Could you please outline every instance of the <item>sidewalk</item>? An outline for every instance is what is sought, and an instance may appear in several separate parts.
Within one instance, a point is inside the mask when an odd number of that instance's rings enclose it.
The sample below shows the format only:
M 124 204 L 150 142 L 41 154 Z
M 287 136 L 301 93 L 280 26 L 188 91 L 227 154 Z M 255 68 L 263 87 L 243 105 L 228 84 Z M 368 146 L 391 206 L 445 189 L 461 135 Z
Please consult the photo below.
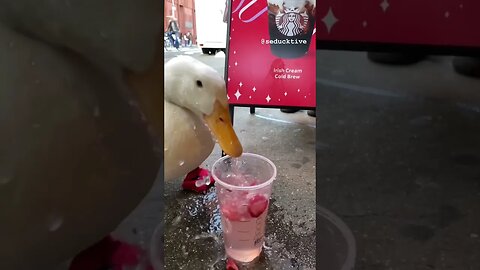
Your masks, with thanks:
M 255 115 L 250 114 L 248 108 L 237 108 L 235 114 L 235 128 L 246 152 L 258 153 L 271 159 L 277 165 L 278 177 L 274 183 L 272 201 L 268 217 L 265 253 L 254 269 L 300 269 L 315 270 L 315 118 L 307 116 L 306 112 L 301 112 L 291 115 L 282 113 L 278 110 L 266 109 L 258 109 Z M 165 194 L 167 210 L 165 214 L 165 252 L 167 269 L 225 269 L 223 243 L 221 239 L 220 217 L 216 203 L 216 196 L 212 188 L 206 196 L 179 191 L 180 182 L 166 183 Z M 204 168 L 209 168 L 222 155 L 218 146 L 204 164 Z

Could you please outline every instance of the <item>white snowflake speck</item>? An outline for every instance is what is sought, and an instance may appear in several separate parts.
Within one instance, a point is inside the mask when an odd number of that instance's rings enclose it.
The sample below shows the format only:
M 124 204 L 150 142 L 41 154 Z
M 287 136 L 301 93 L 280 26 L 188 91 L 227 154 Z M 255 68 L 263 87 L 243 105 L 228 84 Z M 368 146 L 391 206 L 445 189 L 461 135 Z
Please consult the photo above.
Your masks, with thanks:
M 271 99 L 269 95 L 267 95 L 266 99 L 267 103 L 269 103 Z
M 235 54 L 236 54 L 236 51 L 232 52 Z
M 308 96 L 304 96 L 305 100 L 307 97 Z
M 297 92 L 300 92 L 300 89 L 298 89 Z
M 444 15 L 446 17 L 444 18 L 449 18 L 450 14 L 447 10 Z
M 253 97 L 249 96 L 249 100 L 250 99 Z
M 227 93 L 227 98 L 229 101 L 230 98 L 228 94 Z
M 285 92 L 284 95 L 287 96 L 287 92 Z
M 242 81 L 241 83 L 240 81 L 239 86 L 242 87 L 243 85 Z
M 233 63 L 235 64 L 236 67 L 238 64 L 238 62 Z
M 252 90 L 254 92 L 256 92 L 256 87 L 253 87 Z
M 237 89 L 236 93 L 233 95 L 235 95 L 237 99 L 237 101 L 242 94 L 239 92 L 239 89 Z
M 228 79 L 229 82 L 231 80 L 229 76 Z
M 389 0 L 384 0 L 380 5 L 380 7 L 384 10 L 382 11 L 386 12 L 390 5 L 388 1 Z
M 362 24 L 364 28 L 367 27 L 368 24 L 367 21 L 363 21 L 363 23 Z

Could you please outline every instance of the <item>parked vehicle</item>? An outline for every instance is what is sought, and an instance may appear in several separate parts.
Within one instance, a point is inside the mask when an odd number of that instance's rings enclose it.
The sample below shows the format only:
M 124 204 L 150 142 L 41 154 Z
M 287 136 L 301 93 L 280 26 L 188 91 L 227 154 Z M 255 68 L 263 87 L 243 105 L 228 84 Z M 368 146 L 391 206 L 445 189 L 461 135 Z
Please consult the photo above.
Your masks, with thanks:
M 224 20 L 225 12 L 227 12 L 226 4 L 225 0 L 195 0 L 196 20 L 197 42 L 204 54 L 214 54 L 221 50 L 225 52 L 226 49 L 227 33 L 228 26 L 226 20 Z

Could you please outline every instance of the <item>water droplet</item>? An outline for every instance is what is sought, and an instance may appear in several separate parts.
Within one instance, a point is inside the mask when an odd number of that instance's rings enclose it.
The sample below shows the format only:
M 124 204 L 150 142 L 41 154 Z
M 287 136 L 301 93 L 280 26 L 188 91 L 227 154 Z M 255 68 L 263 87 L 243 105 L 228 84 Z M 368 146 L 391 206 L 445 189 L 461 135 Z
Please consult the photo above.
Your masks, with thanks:
M 186 161 L 181 160 L 179 163 L 179 166 L 183 166 L 185 162 Z
M 33 60 L 31 63 L 32 66 L 35 66 L 36 64 Z
M 196 130 L 197 129 L 196 125 L 193 125 L 193 130 Z
M 175 226 L 179 224 L 182 218 L 181 216 L 177 216 L 172 222 L 172 225 Z
M 195 185 L 196 187 L 200 187 L 204 185 L 205 184 L 204 180 L 197 180 L 196 182 L 195 180 Z
M 165 152 L 169 150 L 166 146 L 164 149 L 164 153 Z
M 93 113 L 94 117 L 99 117 L 100 115 L 100 111 L 98 106 L 97 105 L 94 109 Z
M 48 219 L 48 225 L 47 223 L 48 229 L 51 232 L 57 231 L 62 225 L 63 223 L 63 218 L 57 215 L 51 215 Z
M 0 185 L 4 185 L 9 183 L 11 180 L 11 178 L 7 177 L 1 177 L 0 180 Z

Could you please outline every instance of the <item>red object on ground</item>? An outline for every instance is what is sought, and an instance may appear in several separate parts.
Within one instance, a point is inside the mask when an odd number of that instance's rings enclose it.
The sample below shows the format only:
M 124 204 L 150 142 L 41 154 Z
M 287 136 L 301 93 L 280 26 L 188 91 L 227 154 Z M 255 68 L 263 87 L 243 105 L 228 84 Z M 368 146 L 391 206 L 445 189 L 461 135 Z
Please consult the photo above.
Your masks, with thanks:
M 185 190 L 188 190 L 200 193 L 203 193 L 207 191 L 209 187 L 213 186 L 214 184 L 214 180 L 211 176 L 209 171 L 198 167 L 189 173 L 187 175 L 184 180 L 182 184 L 182 188 Z
M 229 258 L 227 258 L 227 261 L 226 270 L 239 270 L 239 269 L 233 260 Z
M 96 270 L 105 269 L 121 270 L 127 267 L 134 267 L 141 263 L 141 259 L 145 256 L 145 251 L 136 246 L 113 239 L 111 236 L 107 236 L 99 242 L 91 247 L 83 251 L 74 258 L 68 270 L 87 270 L 92 269 Z M 148 264 L 147 269 L 149 270 L 153 270 L 152 266 Z

